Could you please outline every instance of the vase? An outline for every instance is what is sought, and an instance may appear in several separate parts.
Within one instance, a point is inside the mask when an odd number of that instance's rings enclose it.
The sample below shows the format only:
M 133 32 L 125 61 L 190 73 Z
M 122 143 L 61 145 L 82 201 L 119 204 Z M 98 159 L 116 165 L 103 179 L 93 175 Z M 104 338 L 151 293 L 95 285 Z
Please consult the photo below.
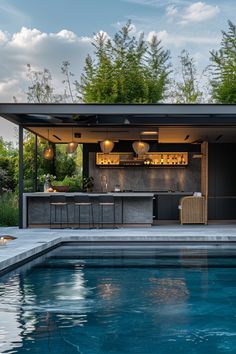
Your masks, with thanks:
M 48 192 L 48 190 L 51 186 L 50 182 L 49 181 L 45 181 L 44 184 L 44 192 Z

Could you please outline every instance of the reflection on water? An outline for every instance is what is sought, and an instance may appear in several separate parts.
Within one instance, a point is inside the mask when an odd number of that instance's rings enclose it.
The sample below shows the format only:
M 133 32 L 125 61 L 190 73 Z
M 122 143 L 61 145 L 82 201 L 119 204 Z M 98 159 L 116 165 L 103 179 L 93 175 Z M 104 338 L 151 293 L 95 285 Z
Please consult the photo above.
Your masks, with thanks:
M 111 278 L 102 278 L 99 282 L 97 286 L 99 296 L 104 300 L 110 301 L 114 299 L 114 297 L 118 297 L 120 293 L 120 288 L 118 284 L 113 284 L 113 279 Z
M 187 290 L 185 279 L 157 278 L 150 278 L 149 280 L 151 284 L 151 286 L 146 295 L 150 297 L 154 303 L 161 304 L 170 304 L 182 302 L 185 302 L 188 297 L 189 293 L 188 288 Z
M 23 269 L 3 278 L 0 283 L 0 353 L 7 353 L 66 353 L 97 354 L 114 353 L 119 354 L 123 353 L 156 354 L 158 348 L 158 354 L 182 353 L 203 354 L 234 353 L 236 345 L 236 258 L 233 251 L 222 250 L 223 257 L 217 257 L 213 249 L 191 250 L 157 248 L 149 251 L 127 250 L 128 256 L 122 248 L 116 252 L 105 250 L 106 258 L 102 257 L 103 251 L 95 252 L 87 250 L 82 258 L 83 250 L 74 248 L 72 253 L 68 250 L 54 252 L 51 256 L 42 261 L 37 261 L 32 268 Z M 143 255 L 149 253 L 149 258 Z
M 14 347 L 16 348 L 21 346 L 23 330 L 20 315 L 20 305 L 23 299 L 23 295 L 21 291 L 20 284 L 20 277 L 16 276 L 8 280 L 8 282 L 4 284 L 0 282 L 0 328 L 0 352 L 3 352 L 5 350 L 10 350 L 12 347 L 12 343 L 14 343 Z

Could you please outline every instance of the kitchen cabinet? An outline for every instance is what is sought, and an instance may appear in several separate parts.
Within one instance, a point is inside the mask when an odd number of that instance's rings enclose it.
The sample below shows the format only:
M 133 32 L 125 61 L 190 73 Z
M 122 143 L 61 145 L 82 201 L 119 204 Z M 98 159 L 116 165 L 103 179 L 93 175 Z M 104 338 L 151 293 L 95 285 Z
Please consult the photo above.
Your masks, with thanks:
M 156 194 L 154 195 L 153 206 L 153 212 L 154 220 L 179 220 L 179 211 L 178 207 L 181 198 L 188 195 L 192 195 L 192 193 L 175 193 L 177 192 L 171 193 L 172 192 L 168 193 L 164 193 Z

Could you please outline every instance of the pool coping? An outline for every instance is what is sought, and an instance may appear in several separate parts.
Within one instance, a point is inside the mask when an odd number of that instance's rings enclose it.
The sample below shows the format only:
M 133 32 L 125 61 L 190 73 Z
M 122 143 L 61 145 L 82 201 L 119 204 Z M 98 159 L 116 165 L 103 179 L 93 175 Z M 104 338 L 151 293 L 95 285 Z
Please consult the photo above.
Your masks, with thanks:
M 91 242 L 91 247 L 94 242 L 108 242 L 112 244 L 114 242 L 142 242 L 146 243 L 151 242 L 179 243 L 183 244 L 192 243 L 223 243 L 236 242 L 236 229 L 235 225 L 227 226 L 222 229 L 215 227 L 205 228 L 200 226 L 194 229 L 191 234 L 189 227 L 180 229 L 181 235 L 174 233 L 175 228 L 158 228 L 158 230 L 136 229 L 125 229 L 81 230 L 58 230 L 36 229 L 19 230 L 18 228 L 0 228 L 0 237 L 4 234 L 10 234 L 17 237 L 17 239 L 10 241 L 4 246 L 0 246 L 0 274 L 7 272 L 17 266 L 41 255 L 65 242 Z M 117 246 L 114 243 L 114 248 Z

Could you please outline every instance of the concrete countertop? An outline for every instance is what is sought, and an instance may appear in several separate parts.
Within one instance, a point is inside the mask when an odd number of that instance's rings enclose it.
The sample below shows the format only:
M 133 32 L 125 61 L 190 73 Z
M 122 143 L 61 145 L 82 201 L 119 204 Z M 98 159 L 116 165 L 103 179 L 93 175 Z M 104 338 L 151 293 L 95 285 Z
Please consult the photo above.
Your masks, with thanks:
M 153 197 L 155 193 L 151 192 L 113 192 L 103 193 L 95 192 L 89 193 L 75 192 L 71 193 L 65 192 L 51 192 L 53 193 L 45 192 L 36 192 L 34 193 L 24 193 L 24 196 L 27 197 L 48 197 L 52 195 L 74 196 L 81 195 L 87 195 L 93 197 L 95 197 L 103 195 L 111 195 L 115 197 Z
M 92 197 L 94 197 L 102 195 L 112 195 L 115 197 L 152 197 L 155 195 L 185 195 L 191 195 L 194 193 L 192 192 L 187 192 L 173 191 L 175 192 L 167 191 L 153 191 L 149 192 L 149 191 L 138 192 L 133 191 L 135 192 L 110 192 L 106 193 L 98 192 L 93 192 L 89 193 L 83 192 L 52 192 L 54 193 L 46 192 L 42 192 L 24 193 L 25 198 L 26 197 L 46 197 L 57 194 L 60 195 L 71 196 L 84 195 L 88 195 Z
M 187 195 L 185 196 L 193 195 L 193 192 L 188 192 L 172 191 L 159 191 L 157 192 L 152 192 L 156 195 L 184 195 L 182 196 Z

